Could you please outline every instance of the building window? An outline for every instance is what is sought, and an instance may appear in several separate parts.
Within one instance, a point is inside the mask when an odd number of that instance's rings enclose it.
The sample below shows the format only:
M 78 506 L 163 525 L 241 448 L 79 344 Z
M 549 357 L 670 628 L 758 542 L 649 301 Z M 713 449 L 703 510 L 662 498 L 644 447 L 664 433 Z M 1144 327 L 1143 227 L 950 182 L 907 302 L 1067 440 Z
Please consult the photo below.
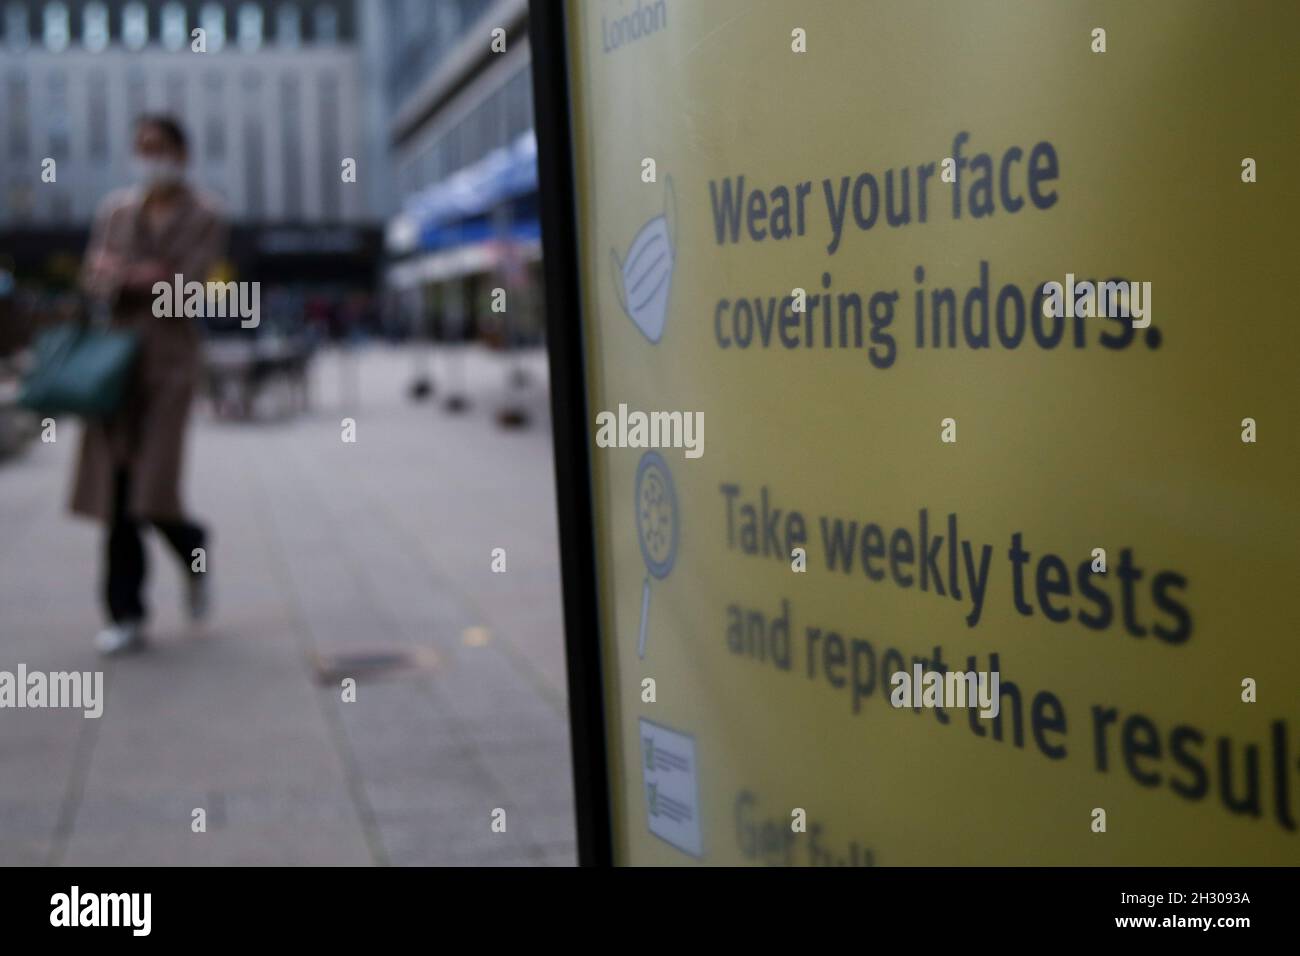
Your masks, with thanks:
M 416 165 L 416 175 L 420 185 L 436 182 L 440 176 L 437 167 L 438 157 L 433 143 L 427 142 L 420 151 Z
M 242 79 L 242 92 L 245 103 L 241 149 L 244 159 L 244 184 L 245 210 L 249 220 L 260 221 L 265 218 L 266 200 L 263 128 L 257 111 L 260 107 L 261 77 L 254 73 L 248 73 Z
M 67 48 L 70 38 L 69 15 L 68 9 L 65 3 L 57 1 L 45 5 L 43 13 L 43 41 L 46 48 L 51 52 L 61 52 Z
M 185 74 L 177 72 L 168 74 L 165 81 L 165 89 L 166 109 L 172 116 L 183 117 L 187 115 L 186 104 L 186 79 Z
M 463 119 L 450 129 L 444 137 L 444 167 L 445 174 L 449 175 L 459 170 L 462 165 L 462 133 L 464 122 Z
M 398 176 L 400 197 L 404 199 L 415 192 L 417 188 L 417 178 L 414 160 L 408 160 L 401 163 Z
M 48 107 L 45 118 L 48 132 L 48 155 L 59 161 L 66 160 L 70 153 L 70 128 L 68 112 L 68 99 L 67 76 L 61 73 L 53 73 L 48 76 Z
M 456 4 L 449 2 L 437 5 L 435 26 L 437 47 L 442 51 L 454 44 L 461 28 L 461 11 Z
M 88 94 L 88 147 L 89 157 L 95 161 L 107 161 L 109 153 L 107 77 L 103 72 L 90 75 Z
M 17 222 L 28 222 L 32 216 L 32 189 L 29 182 L 18 180 L 11 183 L 9 193 L 9 207 L 11 218 Z
M 523 70 L 512 79 L 507 87 L 507 139 L 511 143 L 521 134 L 533 127 L 531 79 L 528 70 Z
M 206 75 L 204 81 L 204 89 L 205 105 L 204 154 L 208 161 L 218 164 L 224 161 L 226 154 L 226 114 L 223 101 L 223 76 L 219 73 L 214 72 Z
M 7 78 L 6 91 L 7 112 L 8 116 L 7 135 L 9 158 L 16 160 L 22 160 L 28 156 L 29 146 L 29 119 L 27 80 L 23 73 L 13 73 Z
M 428 22 L 428 16 L 432 6 L 422 0 L 400 0 L 401 9 L 398 20 L 400 24 L 408 25 L 412 34 L 422 33 Z
M 313 16 L 313 26 L 314 42 L 319 43 L 335 43 L 338 39 L 338 14 L 333 6 L 320 5 L 315 8 Z
M 18 0 L 11 0 L 5 10 L 5 32 L 6 42 L 9 48 L 15 51 L 21 51 L 28 48 L 30 40 L 28 25 L 28 13 L 26 5 Z
M 51 202 L 51 218 L 54 222 L 62 224 L 70 222 L 72 218 L 72 207 L 71 198 L 65 190 L 59 190 L 53 194 Z
M 84 7 L 82 15 L 82 42 L 85 48 L 92 52 L 101 52 L 107 47 L 109 40 L 109 24 L 107 7 L 102 0 L 93 0 Z
M 319 89 L 319 114 L 320 146 L 322 167 L 322 216 L 327 221 L 337 221 L 340 217 L 340 196 L 341 182 L 339 172 L 339 158 L 340 153 L 339 128 L 340 98 L 338 77 L 328 74 L 321 77 Z
M 303 219 L 301 101 L 299 77 L 285 74 L 280 80 L 284 215 L 288 221 L 299 221 Z
M 148 13 L 145 3 L 134 0 L 124 6 L 122 16 L 122 40 L 127 49 L 134 51 L 140 50 L 147 44 L 149 36 Z
M 263 13 L 260 6 L 252 2 L 241 4 L 238 13 L 238 39 L 240 47 L 247 52 L 255 51 L 261 46 L 263 34 Z
M 441 179 L 447 177 L 454 171 L 450 164 L 450 144 L 448 135 L 444 135 L 437 140 L 434 149 L 434 167 L 436 171 L 436 178 Z
M 145 74 L 139 68 L 134 68 L 129 73 L 127 79 L 127 118 L 132 124 L 147 111 L 147 80 Z
M 301 23 L 300 12 L 297 7 L 287 3 L 282 3 L 277 10 L 277 17 L 276 40 L 279 45 L 287 47 L 297 47 L 301 40 Z
M 207 52 L 218 52 L 224 47 L 226 35 L 225 18 L 225 12 L 219 3 L 210 2 L 204 4 L 201 9 L 199 21 L 205 35 Z
M 188 38 L 186 30 L 186 14 L 184 6 L 180 3 L 173 0 L 163 5 L 161 17 L 161 37 L 163 45 L 166 49 L 174 51 L 179 50 L 186 45 Z

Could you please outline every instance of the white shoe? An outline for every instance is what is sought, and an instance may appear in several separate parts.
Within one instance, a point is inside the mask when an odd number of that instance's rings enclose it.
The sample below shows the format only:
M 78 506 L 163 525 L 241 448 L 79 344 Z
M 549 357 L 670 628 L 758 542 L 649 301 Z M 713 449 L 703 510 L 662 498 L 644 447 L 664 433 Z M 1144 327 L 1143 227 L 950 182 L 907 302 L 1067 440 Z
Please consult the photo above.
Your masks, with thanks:
M 206 619 L 211 611 L 212 601 L 211 588 L 207 572 L 192 573 L 187 580 L 186 589 L 186 610 L 191 621 L 198 622 Z
M 140 622 L 122 622 L 110 625 L 95 636 L 93 643 L 97 650 L 104 655 L 116 655 L 143 647 L 143 634 Z

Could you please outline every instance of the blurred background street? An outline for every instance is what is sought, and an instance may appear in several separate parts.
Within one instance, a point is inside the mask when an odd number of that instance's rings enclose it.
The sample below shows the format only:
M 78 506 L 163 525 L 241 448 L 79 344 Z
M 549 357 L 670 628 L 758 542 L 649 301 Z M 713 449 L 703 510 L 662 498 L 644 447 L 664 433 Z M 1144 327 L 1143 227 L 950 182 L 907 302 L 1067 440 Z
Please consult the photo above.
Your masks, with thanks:
M 155 536 L 149 539 L 154 646 L 145 654 L 103 661 L 89 644 L 100 618 L 94 594 L 101 529 L 63 511 L 76 434 L 72 425 L 52 443 L 34 442 L 0 469 L 0 607 L 3 611 L 0 668 L 106 671 L 107 701 L 101 719 L 84 719 L 79 711 L 6 710 L 0 718 L 0 864 L 573 864 L 574 856 L 554 503 L 548 422 L 522 431 L 495 428 L 492 411 L 508 394 L 497 357 L 479 350 L 462 358 L 434 357 L 433 368 L 463 360 L 469 410 L 455 417 L 409 401 L 410 350 L 378 346 L 354 358 L 327 353 L 313 365 L 314 410 L 293 420 L 252 425 L 221 423 L 202 410 L 191 437 L 190 486 L 195 512 L 216 530 L 209 557 L 216 614 L 199 627 L 183 621 L 180 573 Z M 545 357 L 538 351 L 520 357 L 534 399 L 545 393 Z M 341 674 L 358 679 L 356 703 L 342 702 Z M 355 418 L 357 442 L 341 442 L 340 419 Z M 207 833 L 191 832 L 192 809 L 206 809 Z M 506 573 L 491 572 L 491 549 L 506 550 Z M 506 833 L 490 831 L 495 808 L 506 810 Z
M 573 864 L 574 834 L 547 381 L 527 2 L 510 0 L 3 0 L 0 16 L 0 670 L 105 671 L 108 703 L 99 721 L 68 710 L 0 710 L 0 864 Z M 149 530 L 148 652 L 102 659 L 91 640 L 107 622 L 101 600 L 106 529 L 66 510 L 82 424 L 61 413 L 54 442 L 18 398 L 43 333 L 122 305 L 96 300 L 84 276 L 92 223 L 106 196 L 167 197 L 141 144 L 141 122 L 180 151 L 182 196 L 204 195 L 229 233 L 204 280 L 260 290 L 256 323 L 211 308 L 193 319 L 202 336 L 183 482 L 184 515 L 206 525 L 215 614 L 199 626 L 186 621 L 181 567 Z M 165 266 L 190 253 L 156 231 Z M 356 702 L 341 699 L 344 678 L 357 679 Z M 192 832 L 194 810 L 205 811 L 206 833 Z M 505 573 L 492 571 L 495 548 L 504 550 Z M 492 830 L 495 810 L 505 811 L 505 833 Z

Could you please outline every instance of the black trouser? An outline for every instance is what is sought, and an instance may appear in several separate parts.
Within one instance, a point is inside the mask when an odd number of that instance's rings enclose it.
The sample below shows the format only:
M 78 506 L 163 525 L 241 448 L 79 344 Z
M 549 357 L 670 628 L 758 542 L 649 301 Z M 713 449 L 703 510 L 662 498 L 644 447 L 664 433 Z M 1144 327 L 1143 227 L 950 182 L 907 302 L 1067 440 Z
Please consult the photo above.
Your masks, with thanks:
M 128 515 L 129 477 L 124 469 L 115 475 L 113 510 L 107 539 L 104 595 L 110 619 L 116 623 L 143 620 L 146 615 L 142 592 L 147 573 L 147 564 L 141 523 Z M 206 533 L 202 527 L 189 521 L 150 520 L 151 524 L 164 536 L 188 573 L 192 573 L 193 549 L 204 547 Z

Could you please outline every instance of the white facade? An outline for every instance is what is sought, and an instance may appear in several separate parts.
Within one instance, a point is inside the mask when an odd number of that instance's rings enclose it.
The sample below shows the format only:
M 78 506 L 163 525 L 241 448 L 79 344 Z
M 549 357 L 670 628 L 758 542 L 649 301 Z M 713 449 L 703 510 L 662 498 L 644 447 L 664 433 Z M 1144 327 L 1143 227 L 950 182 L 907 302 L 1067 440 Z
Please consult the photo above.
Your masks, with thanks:
M 81 4 L 68 35 L 29 4 L 0 3 L 0 226 L 85 226 L 104 194 L 130 181 L 133 119 L 143 112 L 163 112 L 178 118 L 189 136 L 192 180 L 222 197 L 233 220 L 241 223 L 370 224 L 382 214 L 366 176 L 385 176 L 364 122 L 361 51 L 355 42 L 328 39 L 332 13 L 305 30 L 300 19 L 313 13 L 285 3 L 203 4 L 190 19 L 180 4 L 149 5 L 152 15 L 138 22 L 126 15 L 141 4 Z M 356 159 L 358 183 L 342 182 L 343 159 Z M 96 11 L 102 6 L 112 10 L 112 32 L 100 29 Z M 202 26 L 208 52 L 194 52 L 191 30 Z M 29 13 L 26 42 L 14 21 L 19 8 Z M 44 160 L 54 159 L 55 182 L 41 180 Z

